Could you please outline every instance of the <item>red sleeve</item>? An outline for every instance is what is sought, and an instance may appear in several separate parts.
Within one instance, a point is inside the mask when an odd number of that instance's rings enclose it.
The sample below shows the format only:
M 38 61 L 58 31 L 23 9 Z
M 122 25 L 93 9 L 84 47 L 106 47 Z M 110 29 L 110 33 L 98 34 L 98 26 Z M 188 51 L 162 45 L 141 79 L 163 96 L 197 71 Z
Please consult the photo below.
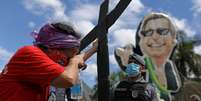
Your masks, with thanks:
M 12 58 L 9 64 L 8 65 L 8 74 L 10 74 L 13 76 L 18 77 L 15 79 L 26 81 L 37 84 L 38 85 L 44 86 L 45 85 L 50 85 L 51 81 L 61 74 L 63 71 L 64 73 L 64 68 L 60 65 L 51 60 L 49 57 L 38 48 L 34 46 L 25 46 L 16 52 L 16 53 Z

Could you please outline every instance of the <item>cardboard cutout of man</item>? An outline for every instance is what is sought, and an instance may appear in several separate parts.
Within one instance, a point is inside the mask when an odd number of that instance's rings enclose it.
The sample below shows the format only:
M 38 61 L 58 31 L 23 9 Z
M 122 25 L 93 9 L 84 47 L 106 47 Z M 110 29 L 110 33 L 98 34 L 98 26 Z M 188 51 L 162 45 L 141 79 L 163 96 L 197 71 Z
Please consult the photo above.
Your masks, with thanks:
M 128 63 L 128 56 L 134 53 L 136 53 L 145 57 L 149 57 L 152 61 L 154 65 L 154 73 L 156 77 L 160 84 L 161 85 L 171 93 L 175 93 L 178 92 L 181 86 L 181 82 L 179 74 L 177 70 L 177 69 L 173 63 L 169 58 L 172 53 L 177 41 L 176 40 L 176 28 L 174 24 L 168 15 L 161 13 L 150 13 L 142 19 L 138 28 L 136 36 L 136 47 L 135 49 L 133 45 L 128 45 L 123 48 L 119 48 L 115 50 L 115 58 L 123 71 L 125 67 Z M 164 95 L 160 96 L 167 101 L 171 100 L 171 97 L 163 96 Z M 148 77 L 150 82 L 154 82 L 151 79 L 151 77 Z M 149 74 L 151 73 L 147 73 L 145 74 Z
M 180 88 L 181 87 L 181 83 L 179 75 L 177 69 L 169 58 L 172 53 L 174 46 L 175 48 L 176 42 L 176 28 L 174 24 L 171 20 L 169 16 L 165 14 L 161 13 L 151 13 L 146 16 L 143 19 L 140 24 L 138 29 L 137 34 L 140 39 L 138 43 L 139 43 L 139 46 L 142 52 L 144 57 L 148 57 L 152 60 L 154 67 L 154 73 L 160 84 L 171 92 L 173 93 L 177 92 Z M 172 99 L 162 96 L 163 99 L 165 99 L 165 101 L 168 101 Z

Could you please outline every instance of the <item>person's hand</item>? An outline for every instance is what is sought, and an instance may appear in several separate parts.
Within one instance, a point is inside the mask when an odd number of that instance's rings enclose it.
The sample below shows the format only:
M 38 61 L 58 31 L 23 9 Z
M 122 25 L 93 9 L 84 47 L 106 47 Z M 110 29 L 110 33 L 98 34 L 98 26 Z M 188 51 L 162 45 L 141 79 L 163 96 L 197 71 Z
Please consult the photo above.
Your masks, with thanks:
M 84 70 L 88 67 L 87 66 L 84 62 L 84 64 L 78 64 L 78 68 L 82 70 Z
M 84 64 L 84 60 L 83 57 L 84 59 L 84 54 L 79 54 L 77 55 L 76 55 L 71 58 L 70 59 L 70 63 L 80 64 Z
M 78 54 L 80 55 L 76 55 L 70 59 L 71 62 L 77 64 L 78 64 L 78 68 L 82 70 L 86 69 L 87 66 L 84 62 L 84 55 L 86 54 Z

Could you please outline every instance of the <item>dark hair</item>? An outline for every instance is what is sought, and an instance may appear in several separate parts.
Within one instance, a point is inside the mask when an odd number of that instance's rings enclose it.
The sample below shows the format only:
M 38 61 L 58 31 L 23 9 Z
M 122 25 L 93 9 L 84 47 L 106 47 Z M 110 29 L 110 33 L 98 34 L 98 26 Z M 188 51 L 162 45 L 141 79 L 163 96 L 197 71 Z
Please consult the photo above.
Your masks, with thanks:
M 135 45 L 136 44 L 135 46 L 137 46 L 133 49 L 134 53 L 139 54 L 137 55 L 143 56 L 143 54 L 140 48 L 139 41 L 140 43 L 140 37 L 138 33 L 139 33 L 141 24 L 143 23 L 141 22 L 140 22 L 137 28 L 135 39 L 136 41 Z
M 58 30 L 65 33 L 70 34 L 78 38 L 81 38 L 81 34 L 75 31 L 73 27 L 69 24 L 67 24 L 64 22 L 53 22 L 55 23 L 50 24 Z
M 37 47 L 38 47 L 44 51 L 48 50 L 49 49 L 45 46 L 41 44 L 38 44 Z

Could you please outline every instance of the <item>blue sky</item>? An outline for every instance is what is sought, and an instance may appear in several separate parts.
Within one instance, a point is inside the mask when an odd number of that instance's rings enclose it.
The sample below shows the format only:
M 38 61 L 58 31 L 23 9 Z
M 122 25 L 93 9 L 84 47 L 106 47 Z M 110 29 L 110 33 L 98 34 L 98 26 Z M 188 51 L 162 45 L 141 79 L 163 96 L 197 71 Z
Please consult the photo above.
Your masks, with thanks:
M 32 44 L 33 39 L 30 35 L 31 32 L 35 30 L 38 31 L 40 27 L 49 21 L 58 20 L 64 20 L 73 24 L 76 29 L 83 34 L 83 36 L 87 34 L 97 23 L 99 10 L 99 6 L 103 0 L 11 0 L 3 0 L 0 4 L 1 9 L 0 10 L 0 45 L 0 70 L 2 70 L 4 65 L 5 65 L 16 50 L 22 46 Z M 160 11 L 168 13 L 172 18 L 175 22 L 178 28 L 184 30 L 188 36 L 192 38 L 201 36 L 201 0 L 139 0 L 133 0 L 129 6 L 123 14 L 113 26 L 109 30 L 109 35 L 110 71 L 118 71 L 119 69 L 114 58 L 113 52 L 116 47 L 124 46 L 125 44 L 130 43 L 135 44 L 135 34 L 136 28 L 140 20 L 145 15 L 151 11 Z M 92 87 L 95 83 L 95 79 L 97 74 L 96 69 L 96 56 L 94 56 L 89 60 L 87 61 L 88 65 L 88 69 L 81 72 L 82 78 L 84 81 Z M 115 7 L 119 0 L 110 0 L 110 10 Z M 199 54 L 201 50 L 201 46 L 197 46 L 194 50 Z

